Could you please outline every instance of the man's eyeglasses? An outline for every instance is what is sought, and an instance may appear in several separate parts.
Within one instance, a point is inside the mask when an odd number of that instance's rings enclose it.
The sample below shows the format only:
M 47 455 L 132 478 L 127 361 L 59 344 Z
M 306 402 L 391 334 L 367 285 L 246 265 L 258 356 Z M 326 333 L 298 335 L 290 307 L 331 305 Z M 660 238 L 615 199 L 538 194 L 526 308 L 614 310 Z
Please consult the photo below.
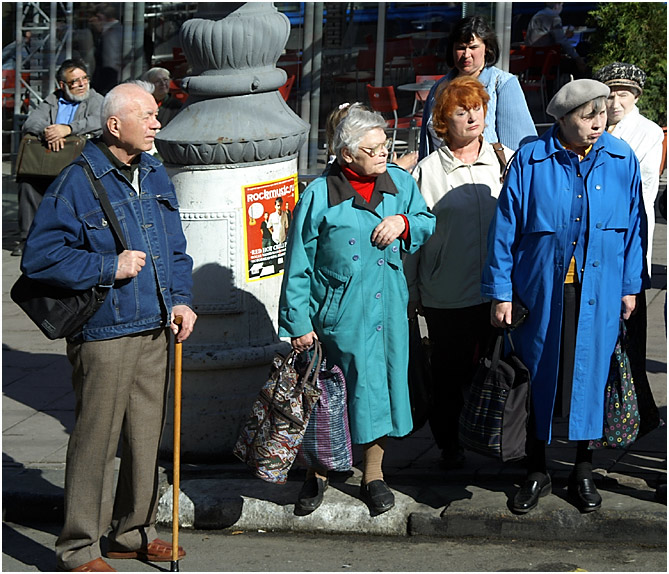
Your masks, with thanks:
M 392 145 L 392 141 L 389 139 L 384 142 L 372 148 L 362 147 L 358 148 L 366 153 L 371 157 L 374 157 L 383 151 L 383 150 L 388 151 Z
M 89 76 L 82 76 L 84 77 L 77 78 L 65 83 L 71 88 L 88 84 L 89 80 Z

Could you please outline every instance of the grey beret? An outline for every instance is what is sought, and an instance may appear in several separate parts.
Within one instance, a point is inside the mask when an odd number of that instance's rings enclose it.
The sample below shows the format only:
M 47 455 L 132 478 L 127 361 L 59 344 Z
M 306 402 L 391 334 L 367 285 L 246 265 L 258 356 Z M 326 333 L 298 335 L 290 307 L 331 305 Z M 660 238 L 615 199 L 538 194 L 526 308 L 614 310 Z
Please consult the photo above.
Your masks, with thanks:
M 590 79 L 578 79 L 565 84 L 552 98 L 547 107 L 546 112 L 556 119 L 560 119 L 573 110 L 585 103 L 602 96 L 608 97 L 610 91 L 609 87 L 598 81 Z
M 630 88 L 636 91 L 639 96 L 641 94 L 646 80 L 646 75 L 644 71 L 637 66 L 632 64 L 618 62 L 614 62 L 598 70 L 592 77 L 610 87 L 621 87 Z

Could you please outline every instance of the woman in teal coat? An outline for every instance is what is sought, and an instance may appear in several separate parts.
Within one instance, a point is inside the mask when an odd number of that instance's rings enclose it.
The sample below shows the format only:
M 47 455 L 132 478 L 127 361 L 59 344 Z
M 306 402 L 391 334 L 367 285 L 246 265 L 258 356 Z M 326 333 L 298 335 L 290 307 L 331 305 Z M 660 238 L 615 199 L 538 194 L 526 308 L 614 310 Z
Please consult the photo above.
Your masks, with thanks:
M 408 390 L 408 292 L 401 259 L 402 252 L 415 252 L 434 231 L 435 223 L 411 175 L 402 169 L 387 164 L 386 122 L 381 116 L 354 104 L 335 132 L 336 160 L 328 172 L 307 187 L 295 208 L 289 235 L 279 314 L 280 336 L 290 337 L 293 348 L 299 351 L 308 349 L 316 336 L 325 347 L 328 363 L 340 366 L 347 381 L 351 434 L 353 443 L 364 445 L 365 456 L 361 496 L 375 513 L 385 512 L 394 506 L 394 497 L 383 480 L 381 467 L 385 436 L 402 437 L 412 430 L 412 421 Z M 320 506 L 328 477 L 311 468 L 298 499 L 297 510 L 304 514 Z
M 512 510 L 523 514 L 536 506 L 540 496 L 550 493 L 551 485 L 545 462 L 545 443 L 551 439 L 551 419 L 556 414 L 569 417 L 569 440 L 578 441 L 576 463 L 569 481 L 569 492 L 583 513 L 599 509 L 602 501 L 592 480 L 589 440 L 603 437 L 605 386 L 622 316 L 627 319 L 633 310 L 644 279 L 642 234 L 643 210 L 640 206 L 640 169 L 631 147 L 606 133 L 606 98 L 609 87 L 593 80 L 576 80 L 565 85 L 554 97 L 546 110 L 558 120 L 540 139 L 520 148 L 510 167 L 489 232 L 488 255 L 482 277 L 482 294 L 494 300 L 491 322 L 499 328 L 511 322 L 511 302 L 514 295 L 530 310 L 527 320 L 512 333 L 516 350 L 530 371 L 534 427 L 530 429 L 528 478 L 512 501 Z

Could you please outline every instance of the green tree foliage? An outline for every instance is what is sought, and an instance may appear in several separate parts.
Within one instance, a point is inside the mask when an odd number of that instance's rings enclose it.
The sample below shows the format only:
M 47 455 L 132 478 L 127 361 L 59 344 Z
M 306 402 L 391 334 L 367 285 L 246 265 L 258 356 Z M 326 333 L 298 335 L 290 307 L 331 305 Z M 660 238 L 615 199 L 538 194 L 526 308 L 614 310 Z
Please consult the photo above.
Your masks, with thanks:
M 589 63 L 594 71 L 615 61 L 634 64 L 643 69 L 647 76 L 643 94 L 638 103 L 638 107 L 643 115 L 662 126 L 667 126 L 666 110 L 667 76 L 667 4 L 658 2 L 608 2 L 599 4 L 597 9 L 589 13 L 590 24 L 598 29 L 592 34 Z

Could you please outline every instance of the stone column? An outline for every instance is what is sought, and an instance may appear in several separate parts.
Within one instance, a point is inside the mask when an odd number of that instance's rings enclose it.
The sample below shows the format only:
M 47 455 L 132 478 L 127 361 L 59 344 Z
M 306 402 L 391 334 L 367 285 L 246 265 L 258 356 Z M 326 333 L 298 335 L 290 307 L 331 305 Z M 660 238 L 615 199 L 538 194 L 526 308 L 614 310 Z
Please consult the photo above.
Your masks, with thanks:
M 184 108 L 158 135 L 155 143 L 176 188 L 189 253 L 194 259 L 194 301 L 198 319 L 195 331 L 183 348 L 182 455 L 183 462 L 218 462 L 230 459 L 237 434 L 266 375 L 273 354 L 288 347 L 277 336 L 277 311 L 286 241 L 264 239 L 260 247 L 263 221 L 271 215 L 284 222 L 290 214 L 274 215 L 276 196 L 293 208 L 297 192 L 297 153 L 310 127 L 292 112 L 276 89 L 286 81 L 286 73 L 275 65 L 289 37 L 290 21 L 269 3 L 220 4 L 220 10 L 230 12 L 221 20 L 195 19 L 184 22 L 179 36 L 192 73 L 183 80 L 183 88 L 189 95 Z M 172 452 L 170 412 L 163 442 L 163 456 Z

